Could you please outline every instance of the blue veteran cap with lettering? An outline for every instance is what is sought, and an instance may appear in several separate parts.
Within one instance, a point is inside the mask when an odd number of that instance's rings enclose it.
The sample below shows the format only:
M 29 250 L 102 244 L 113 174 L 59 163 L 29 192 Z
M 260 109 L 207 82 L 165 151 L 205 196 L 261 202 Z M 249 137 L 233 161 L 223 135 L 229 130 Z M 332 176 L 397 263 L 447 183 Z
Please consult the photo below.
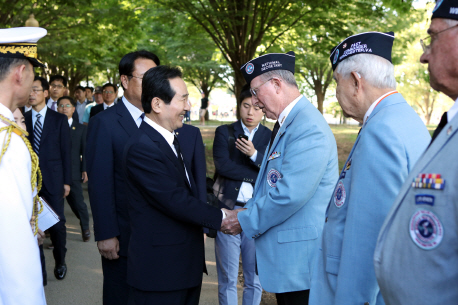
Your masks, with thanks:
M 0 57 L 7 58 L 12 58 L 27 59 L 35 67 L 44 67 L 44 64 L 38 59 L 37 52 L 37 41 L 47 34 L 47 29 L 36 27 L 19 27 L 17 28 L 0 29 Z
M 437 0 L 435 8 L 433 10 L 432 19 L 437 18 L 441 18 L 458 20 L 458 1 L 456 0 Z
M 241 69 L 243 75 L 247 83 L 250 84 L 253 79 L 260 75 L 273 70 L 288 70 L 294 74 L 295 66 L 295 53 L 291 51 L 285 54 L 281 53 L 272 53 L 263 55 L 251 60 L 242 66 Z
M 344 60 L 354 55 L 363 54 L 371 54 L 379 56 L 386 59 L 392 63 L 391 54 L 394 38 L 394 32 L 389 32 L 385 33 L 379 32 L 367 32 L 353 35 L 347 38 L 331 50 L 330 58 L 333 70 L 335 70 L 338 64 Z

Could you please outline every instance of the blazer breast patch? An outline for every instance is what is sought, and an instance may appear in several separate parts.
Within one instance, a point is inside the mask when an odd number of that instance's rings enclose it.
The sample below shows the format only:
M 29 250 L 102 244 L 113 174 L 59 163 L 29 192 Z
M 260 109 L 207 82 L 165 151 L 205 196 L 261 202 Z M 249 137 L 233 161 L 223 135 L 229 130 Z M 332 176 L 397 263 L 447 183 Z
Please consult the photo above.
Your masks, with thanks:
M 275 169 L 271 169 L 268 173 L 267 176 L 267 180 L 268 184 L 272 187 L 276 187 L 276 183 L 282 178 L 281 173 Z

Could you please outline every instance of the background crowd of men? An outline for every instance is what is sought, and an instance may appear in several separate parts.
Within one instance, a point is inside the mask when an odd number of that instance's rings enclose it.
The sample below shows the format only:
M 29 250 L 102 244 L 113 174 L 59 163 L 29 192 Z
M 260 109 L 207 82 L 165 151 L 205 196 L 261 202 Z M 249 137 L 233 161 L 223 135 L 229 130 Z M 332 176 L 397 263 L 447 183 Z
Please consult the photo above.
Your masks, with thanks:
M 457 171 L 456 149 L 458 145 L 458 0 L 438 0 L 429 27 L 430 44 L 421 41 L 424 52 L 419 61 L 428 65 L 431 87 L 449 96 L 456 103 L 443 116 L 432 138 L 420 118 L 397 91 L 391 55 L 395 33 L 369 32 L 356 34 L 346 38 L 330 51 L 330 59 L 337 85 L 336 96 L 345 115 L 361 123 L 362 127 L 340 174 L 338 170 L 337 146 L 330 128 L 321 114 L 299 90 L 295 80 L 295 53 L 265 54 L 244 64 L 241 71 L 247 83 L 240 95 L 240 121 L 216 128 L 213 150 L 216 173 L 213 194 L 218 200 L 219 207 L 207 204 L 205 157 L 202 137 L 198 128 L 182 124 L 189 109 L 189 94 L 180 69 L 162 65 L 156 55 L 146 50 L 125 54 L 118 65 L 124 95 L 116 101 L 117 87 L 110 82 L 96 89 L 92 100 L 92 88 L 77 86 L 74 99 L 66 94 L 67 80 L 58 74 L 47 80 L 34 74 L 33 67 L 43 67 L 36 55 L 36 41 L 47 33 L 44 29 L 1 29 L 0 53 L 0 134 L 5 137 L 0 154 L 0 229 L 10 234 L 2 234 L 0 252 L 0 304 L 46 304 L 43 286 L 46 282 L 42 241 L 44 236 L 35 221 L 40 209 L 35 198 L 37 191 L 58 214 L 60 221 L 49 229 L 55 262 L 54 276 L 62 281 L 67 273 L 64 197 L 80 221 L 83 242 L 90 240 L 89 215 L 83 199 L 81 183 L 88 181 L 94 228 L 94 237 L 103 263 L 103 304 L 198 304 L 205 265 L 203 228 L 217 230 L 215 246 L 219 304 L 237 304 L 237 282 L 240 254 L 242 258 L 244 285 L 243 304 L 260 304 L 262 289 L 276 294 L 277 304 L 365 304 L 454 304 L 458 296 Z M 273 131 L 260 124 L 263 116 L 276 121 Z M 36 180 L 38 161 L 42 179 Z

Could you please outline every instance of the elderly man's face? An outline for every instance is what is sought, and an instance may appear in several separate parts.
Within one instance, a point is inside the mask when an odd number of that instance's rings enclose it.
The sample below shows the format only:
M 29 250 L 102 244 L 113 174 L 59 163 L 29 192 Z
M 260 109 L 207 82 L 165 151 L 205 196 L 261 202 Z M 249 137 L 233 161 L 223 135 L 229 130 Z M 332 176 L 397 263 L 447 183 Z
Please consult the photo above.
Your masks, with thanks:
M 438 34 L 437 33 L 451 27 L 444 19 L 436 18 L 432 20 L 428 33 L 431 35 L 430 48 L 421 56 L 420 61 L 425 64 L 427 63 L 430 76 L 430 83 L 432 88 L 441 92 L 453 98 L 458 98 L 458 86 L 457 82 L 458 78 L 458 27 L 456 27 L 458 22 L 454 23 L 455 27 Z
M 358 103 L 356 98 L 354 81 L 352 77 L 350 76 L 346 78 L 342 77 L 338 72 L 334 72 L 334 78 L 337 84 L 336 91 L 336 97 L 343 111 L 344 116 L 348 118 L 352 118 L 356 119 L 360 117 Z
M 265 81 L 259 76 L 251 80 L 250 87 L 254 93 L 252 97 L 252 105 L 259 107 L 268 119 L 277 120 L 281 112 L 278 108 L 279 106 L 275 99 L 275 90 L 273 86 L 273 78 Z

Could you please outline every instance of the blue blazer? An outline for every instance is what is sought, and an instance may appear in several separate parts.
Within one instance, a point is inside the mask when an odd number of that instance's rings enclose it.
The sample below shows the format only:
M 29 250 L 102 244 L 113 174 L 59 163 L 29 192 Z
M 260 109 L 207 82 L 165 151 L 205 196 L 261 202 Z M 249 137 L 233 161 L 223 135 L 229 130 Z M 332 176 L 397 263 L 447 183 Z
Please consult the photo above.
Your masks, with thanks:
M 234 147 L 228 148 L 228 128 L 226 124 L 218 127 L 215 132 L 215 136 L 213 146 L 213 155 L 216 171 L 220 175 L 225 179 L 223 185 L 218 186 L 220 194 L 219 199 L 223 203 L 225 208 L 232 207 L 235 205 L 241 185 L 244 181 L 250 183 L 254 186 L 256 181 L 266 148 L 269 143 L 271 135 L 271 130 L 260 124 L 253 138 L 253 144 L 257 151 L 256 161 L 254 162 L 244 154 Z M 244 134 L 243 128 L 240 120 L 231 124 L 234 129 L 234 136 L 236 140 L 240 134 Z M 230 159 L 229 149 L 233 149 L 233 160 Z
M 245 234 L 255 239 L 257 266 L 261 285 L 267 292 L 280 293 L 310 289 L 311 283 L 311 275 L 315 266 L 321 235 L 326 207 L 338 176 L 338 163 L 336 141 L 321 113 L 303 96 L 292 109 L 279 130 L 270 150 L 265 154 L 254 190 L 254 196 L 246 205 L 247 210 L 238 213 L 238 219 Z
M 127 204 L 128 200 L 127 187 L 122 166 L 122 155 L 125 144 L 132 135 L 137 131 L 138 127 L 122 101 L 95 116 L 89 121 L 86 152 L 88 180 L 88 186 L 90 201 L 94 223 L 94 233 L 96 241 L 108 239 L 114 237 L 118 237 L 120 245 L 119 255 L 127 256 L 127 250 L 130 234 L 130 230 Z
M 377 236 L 384 220 L 405 179 L 431 139 L 428 131 L 416 112 L 411 108 L 400 94 L 396 93 L 384 98 L 376 107 L 363 126 L 343 169 L 327 209 L 327 220 L 323 231 L 322 250 L 319 258 L 317 270 L 314 275 L 309 304 L 349 305 L 367 303 L 381 305 L 385 304 L 379 290 L 374 272 L 373 257 Z
M 87 132 L 87 126 L 79 123 L 77 120 L 73 119 L 72 126 L 70 127 L 72 150 L 72 155 L 71 159 L 72 167 L 72 177 L 73 181 L 81 182 L 82 172 L 86 172 L 86 159 L 85 155 Z
M 66 116 L 50 109 L 47 109 L 44 121 L 39 150 L 39 165 L 41 170 L 43 181 L 42 188 L 40 192 L 51 205 L 54 206 L 53 197 L 59 200 L 63 197 L 64 191 L 64 184 L 72 185 L 71 164 L 71 138 L 68 120 Z M 32 109 L 24 114 L 27 129 L 29 133 L 28 140 L 33 144 L 34 138 L 32 115 Z
M 142 122 L 139 129 L 128 141 L 124 149 L 123 166 L 127 179 L 128 190 L 126 195 L 129 199 L 129 211 L 131 222 L 131 235 L 129 247 L 127 280 L 128 284 L 138 289 L 146 291 L 168 291 L 184 289 L 200 285 L 202 281 L 202 273 L 206 271 L 202 227 L 207 227 L 213 229 L 220 229 L 222 218 L 222 211 L 210 206 L 198 199 L 198 192 L 192 175 L 188 174 L 191 187 L 189 187 L 186 176 L 177 157 L 162 135 L 147 123 Z

